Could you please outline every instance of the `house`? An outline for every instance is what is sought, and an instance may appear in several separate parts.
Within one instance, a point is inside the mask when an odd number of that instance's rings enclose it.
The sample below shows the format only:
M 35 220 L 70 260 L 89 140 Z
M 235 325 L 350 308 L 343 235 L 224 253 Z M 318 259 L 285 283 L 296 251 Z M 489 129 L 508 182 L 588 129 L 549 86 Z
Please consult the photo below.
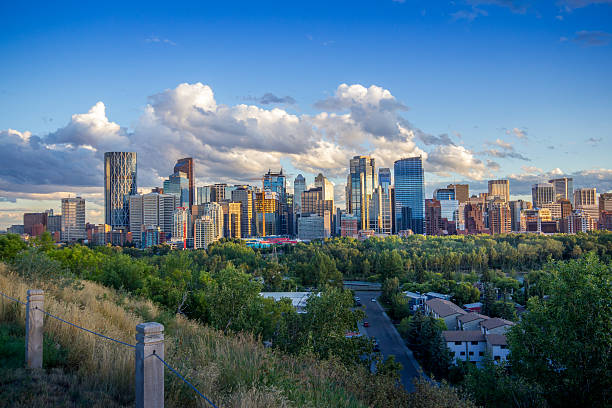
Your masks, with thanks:
M 503 319 L 499 318 L 491 318 L 486 320 L 485 320 L 480 323 L 482 334 L 504 334 L 509 328 L 516 323 Z
M 487 350 L 493 359 L 497 363 L 507 361 L 507 357 L 510 351 L 508 347 L 507 340 L 506 336 L 502 334 L 497 334 L 493 333 L 485 336 L 487 343 Z
M 443 331 L 442 336 L 448 347 L 453 361 L 459 360 L 468 361 L 474 364 L 479 365 L 483 358 L 487 349 L 487 342 L 484 334 L 478 330 L 459 331 L 452 330 L 450 331 Z
M 418 292 L 414 292 L 406 291 L 402 294 L 408 299 L 411 310 L 416 310 L 423 307 L 424 304 L 428 299 L 426 295 L 419 294 Z
M 462 330 L 466 331 L 471 330 L 481 330 L 480 323 L 490 318 L 489 317 L 478 313 L 467 313 L 463 315 L 457 316 L 457 322 L 458 330 Z
M 436 318 L 440 318 L 444 320 L 448 329 L 451 330 L 457 330 L 458 326 L 457 323 L 457 317 L 467 313 L 457 305 L 447 300 L 434 298 L 425 302 L 424 308 L 426 313 L 431 315 Z
M 428 292 L 425 294 L 427 297 L 427 299 L 434 299 L 434 298 L 446 300 L 450 300 L 451 296 L 447 294 L 443 294 L 435 292 Z

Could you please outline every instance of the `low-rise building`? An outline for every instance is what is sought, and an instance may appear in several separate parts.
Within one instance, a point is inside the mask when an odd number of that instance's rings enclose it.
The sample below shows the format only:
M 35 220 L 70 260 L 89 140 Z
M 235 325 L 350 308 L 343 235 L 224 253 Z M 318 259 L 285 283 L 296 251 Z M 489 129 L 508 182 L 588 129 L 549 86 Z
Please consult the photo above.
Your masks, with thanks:
M 487 349 L 488 352 L 496 363 L 506 361 L 510 351 L 507 343 L 507 339 L 505 335 L 496 333 L 486 335 Z
M 425 312 L 436 318 L 440 318 L 444 320 L 448 329 L 451 330 L 457 330 L 458 327 L 457 322 L 457 317 L 466 314 L 466 312 L 455 304 L 447 300 L 434 298 L 425 302 L 424 308 Z
M 275 301 L 279 301 L 284 298 L 286 298 L 290 300 L 297 313 L 306 313 L 306 307 L 308 299 L 313 292 L 260 292 L 259 295 L 265 298 L 269 298 Z M 319 296 L 318 294 L 315 296 Z
M 467 331 L 474 330 L 480 330 L 480 323 L 490 318 L 488 316 L 482 315 L 478 313 L 465 313 L 467 314 L 457 316 L 457 325 L 459 330 Z
M 442 336 L 448 347 L 453 361 L 459 360 L 471 362 L 476 365 L 479 365 L 483 358 L 487 349 L 487 342 L 484 334 L 478 330 L 459 331 L 452 330 L 450 331 L 443 331 Z
M 416 310 L 423 307 L 424 303 L 428 300 L 427 296 L 417 292 L 415 292 L 406 291 L 402 294 L 408 299 L 411 310 Z
M 480 323 L 482 334 L 504 334 L 509 328 L 515 324 L 514 322 L 510 321 L 500 318 L 492 318 L 484 320 Z

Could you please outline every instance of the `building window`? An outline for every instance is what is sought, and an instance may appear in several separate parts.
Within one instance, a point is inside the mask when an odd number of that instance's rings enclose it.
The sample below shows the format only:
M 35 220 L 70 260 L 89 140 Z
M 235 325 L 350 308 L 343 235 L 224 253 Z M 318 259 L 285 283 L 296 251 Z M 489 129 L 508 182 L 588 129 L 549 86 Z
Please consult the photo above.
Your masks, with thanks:
M 471 345 L 478 345 L 478 341 L 471 341 Z
M 455 345 L 460 345 L 463 343 L 460 341 L 455 341 L 455 343 L 454 341 Z
M 479 356 L 483 356 L 484 354 L 484 352 L 480 351 L 479 354 Z
M 465 352 L 463 351 L 461 352 L 460 353 L 461 356 L 465 356 Z
M 475 355 L 474 354 L 474 352 L 470 351 L 469 354 L 471 356 Z

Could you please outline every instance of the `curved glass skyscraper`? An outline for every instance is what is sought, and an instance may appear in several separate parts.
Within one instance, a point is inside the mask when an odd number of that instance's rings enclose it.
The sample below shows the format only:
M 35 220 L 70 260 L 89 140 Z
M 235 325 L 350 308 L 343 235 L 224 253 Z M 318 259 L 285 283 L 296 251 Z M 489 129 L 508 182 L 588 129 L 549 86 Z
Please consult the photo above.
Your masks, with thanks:
M 411 229 L 414 233 L 423 234 L 424 230 L 424 173 L 422 165 L 422 159 L 420 155 L 419 157 L 406 158 L 395 161 L 394 166 L 395 197 L 396 219 L 397 231 Z
M 137 193 L 137 186 L 136 182 L 137 174 L 137 157 L 135 152 L 106 152 L 104 156 L 105 222 L 113 228 L 122 227 L 129 228 L 129 196 Z

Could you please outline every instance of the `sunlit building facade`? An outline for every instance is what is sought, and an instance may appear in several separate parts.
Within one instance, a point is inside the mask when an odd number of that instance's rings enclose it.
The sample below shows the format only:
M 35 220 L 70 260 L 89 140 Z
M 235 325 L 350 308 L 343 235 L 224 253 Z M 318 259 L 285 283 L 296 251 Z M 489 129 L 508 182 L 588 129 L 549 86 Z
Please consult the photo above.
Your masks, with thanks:
M 104 183 L 105 223 L 111 226 L 112 229 L 124 227 L 129 229 L 129 196 L 137 193 L 137 156 L 135 152 L 106 152 L 104 155 Z
M 422 156 L 397 160 L 394 164 L 395 198 L 395 206 L 397 230 L 411 230 L 415 233 L 420 234 L 424 233 L 424 173 L 422 163 Z

